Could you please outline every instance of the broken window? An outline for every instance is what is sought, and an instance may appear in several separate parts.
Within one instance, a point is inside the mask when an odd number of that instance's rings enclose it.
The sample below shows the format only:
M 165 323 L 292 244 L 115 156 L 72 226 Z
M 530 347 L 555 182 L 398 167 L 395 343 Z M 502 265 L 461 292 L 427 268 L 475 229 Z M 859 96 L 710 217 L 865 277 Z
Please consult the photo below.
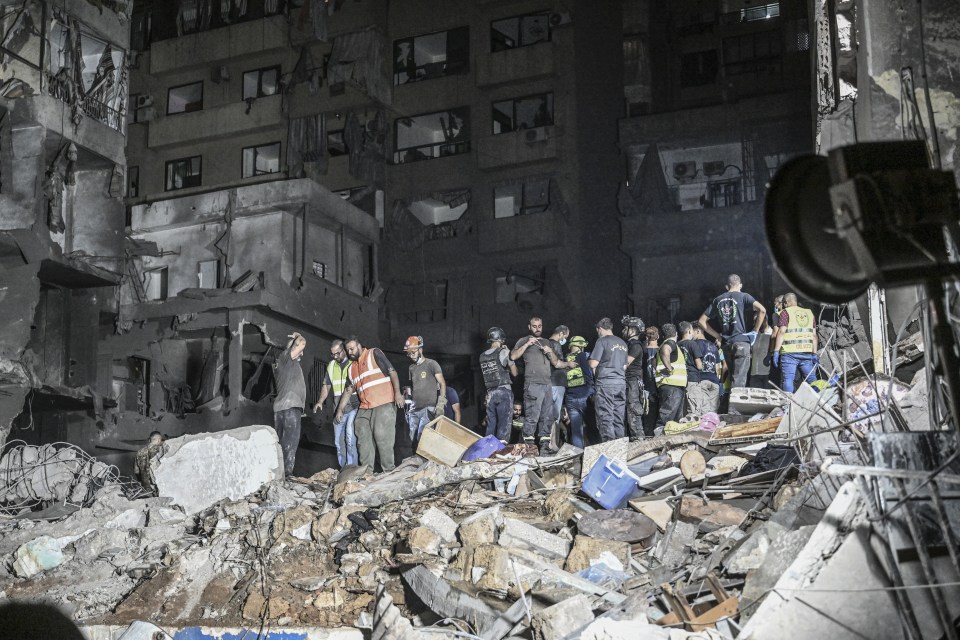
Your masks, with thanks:
M 144 271 L 145 281 L 144 288 L 147 300 L 166 300 L 168 295 L 168 267 L 163 267 Z
M 515 271 L 511 269 L 504 275 L 497 277 L 495 281 L 495 303 L 510 303 L 517 302 L 520 296 L 542 294 L 545 277 L 544 268 L 522 268 Z
M 322 226 L 311 226 L 307 233 L 312 246 L 313 255 L 312 260 L 312 274 L 319 278 L 338 285 L 340 284 L 339 275 L 340 236 L 339 232 Z
M 174 160 L 166 162 L 165 169 L 166 178 L 165 185 L 165 190 L 169 191 L 199 186 L 201 185 L 202 177 L 202 167 L 201 156 L 194 156 L 192 157 Z
M 549 41 L 551 37 L 549 12 L 539 13 L 512 17 L 491 22 L 491 51 L 495 52 L 532 45 L 537 43 Z
M 20 2 L 18 6 L 5 6 L 13 3 L 0 3 L 4 5 L 0 9 L 0 33 L 3 37 L 0 47 L 14 57 L 36 68 L 40 68 L 42 64 L 41 58 L 42 46 L 41 30 L 43 25 L 43 9 L 40 2 L 36 0 L 29 0 L 25 2 Z
M 494 206 L 495 218 L 500 218 L 544 212 L 550 207 L 550 191 L 549 178 L 532 178 L 521 181 L 494 187 Z
M 397 164 L 470 152 L 470 140 L 469 107 L 461 107 L 448 110 L 408 117 L 398 118 L 395 122 L 395 146 L 394 161 Z
M 344 140 L 344 132 L 343 128 L 338 130 L 327 132 L 327 138 L 328 152 L 330 157 L 344 156 L 348 154 L 348 150 Z
M 624 76 L 624 91 L 627 107 L 627 117 L 632 117 L 645 114 L 649 111 L 651 96 L 651 71 L 646 36 L 642 34 L 633 34 L 624 37 L 623 44 Z
M 199 261 L 198 266 L 198 288 L 205 289 L 215 289 L 219 287 L 221 276 L 221 261 L 216 259 L 214 260 Z
M 246 178 L 280 172 L 280 142 L 268 144 L 250 147 L 247 147 L 242 150 L 242 177 Z
M 245 100 L 274 95 L 277 93 L 280 74 L 280 65 L 271 67 L 248 71 L 243 74 L 243 99 Z
M 394 84 L 398 85 L 410 82 L 463 73 L 469 70 L 469 27 L 461 27 L 452 30 L 418 36 L 394 41 Z
M 686 87 L 702 86 L 716 83 L 719 70 L 719 58 L 717 50 L 708 50 L 683 54 L 681 58 L 681 71 L 680 80 L 681 86 Z
M 142 415 L 149 415 L 150 361 L 139 357 L 129 357 L 121 360 L 114 360 L 112 364 L 112 375 L 113 383 L 112 396 L 117 400 L 118 410 L 136 412 Z
M 723 51 L 724 71 L 727 76 L 755 73 L 763 75 L 779 75 L 781 64 L 781 35 L 779 30 L 771 30 L 723 39 Z
M 497 134 L 550 125 L 554 124 L 553 99 L 553 92 L 517 98 L 493 103 L 493 133 Z
M 707 198 L 706 206 L 713 207 L 723 207 L 736 205 L 742 203 L 741 188 L 741 181 L 737 178 L 736 180 L 718 181 L 708 183 Z
M 203 109 L 203 81 L 171 88 L 168 91 L 167 114 L 172 114 L 197 111 Z
M 126 197 L 130 198 L 134 198 L 138 197 L 139 191 L 139 166 L 133 166 L 128 168 L 127 175 L 127 193 Z
M 400 322 L 409 323 L 424 323 L 444 321 L 447 316 L 447 298 L 448 280 L 437 280 L 414 284 L 396 284 L 391 289 L 391 298 L 395 303 L 391 308 L 396 310 Z

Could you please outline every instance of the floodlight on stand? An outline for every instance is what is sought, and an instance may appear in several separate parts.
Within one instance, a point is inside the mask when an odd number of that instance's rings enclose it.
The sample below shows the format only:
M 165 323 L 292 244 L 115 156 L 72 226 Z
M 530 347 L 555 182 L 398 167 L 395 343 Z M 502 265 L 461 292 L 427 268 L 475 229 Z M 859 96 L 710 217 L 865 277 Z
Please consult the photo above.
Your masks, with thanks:
M 926 145 L 922 140 L 863 143 L 830 151 L 829 157 L 802 156 L 785 163 L 772 180 L 765 207 L 765 232 L 775 264 L 786 281 L 805 297 L 828 303 L 843 303 L 861 296 L 873 282 L 882 287 L 923 285 L 931 306 L 930 313 L 937 323 L 933 335 L 938 362 L 934 371 L 943 378 L 947 391 L 947 405 L 956 424 L 960 419 L 960 360 L 946 307 L 944 281 L 960 279 L 960 265 L 954 251 L 960 236 L 960 204 L 953 174 L 929 169 Z

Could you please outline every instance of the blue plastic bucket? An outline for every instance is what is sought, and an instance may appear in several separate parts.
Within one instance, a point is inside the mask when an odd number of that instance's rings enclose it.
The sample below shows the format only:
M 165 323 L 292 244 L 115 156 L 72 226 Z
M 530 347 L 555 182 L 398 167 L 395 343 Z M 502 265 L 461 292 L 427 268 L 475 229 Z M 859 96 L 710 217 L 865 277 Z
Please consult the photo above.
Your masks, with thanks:
M 621 507 L 632 493 L 637 481 L 636 475 L 631 472 L 623 462 L 608 459 L 605 455 L 601 455 L 586 477 L 582 485 L 581 491 L 599 504 L 605 509 L 615 509 Z
M 488 458 L 495 453 L 505 448 L 505 445 L 493 435 L 488 435 L 477 441 L 469 447 L 462 457 L 462 461 L 470 461 Z

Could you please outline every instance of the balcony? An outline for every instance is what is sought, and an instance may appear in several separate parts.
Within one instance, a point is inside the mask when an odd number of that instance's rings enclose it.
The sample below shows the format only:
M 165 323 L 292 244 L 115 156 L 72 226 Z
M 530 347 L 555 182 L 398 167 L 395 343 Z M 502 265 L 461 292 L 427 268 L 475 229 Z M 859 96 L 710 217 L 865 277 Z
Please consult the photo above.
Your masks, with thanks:
M 560 227 L 563 220 L 559 214 L 551 210 L 539 213 L 484 220 L 480 221 L 478 234 L 479 250 L 481 254 L 522 251 L 556 246 L 562 241 Z
M 216 62 L 231 59 L 254 56 L 268 50 L 286 48 L 288 44 L 287 37 L 287 18 L 283 14 L 232 25 L 223 28 L 200 32 L 155 42 L 151 45 L 150 62 L 150 74 L 155 75 L 171 72 L 179 72 L 189 68 L 207 65 Z
M 476 83 L 478 87 L 486 87 L 513 82 L 529 80 L 554 74 L 554 54 L 552 42 L 544 42 L 535 45 L 523 47 L 492 53 L 479 54 L 476 59 Z
M 495 135 L 479 139 L 476 144 L 477 152 L 477 165 L 480 169 L 487 170 L 510 166 L 556 159 L 558 154 L 557 128 L 551 125 Z
M 148 145 L 153 149 L 185 143 L 193 143 L 205 140 L 229 137 L 275 127 L 282 123 L 281 104 L 282 96 L 278 94 L 255 99 L 250 106 L 245 102 L 236 102 L 188 113 L 180 113 L 166 116 L 149 124 Z

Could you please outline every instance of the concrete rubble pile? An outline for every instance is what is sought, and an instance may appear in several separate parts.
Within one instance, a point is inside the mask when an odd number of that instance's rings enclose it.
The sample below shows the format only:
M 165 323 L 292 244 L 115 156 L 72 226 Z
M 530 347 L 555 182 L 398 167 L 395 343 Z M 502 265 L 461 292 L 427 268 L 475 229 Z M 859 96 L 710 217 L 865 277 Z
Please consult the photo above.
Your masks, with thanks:
M 261 630 L 353 628 L 378 640 L 446 637 L 611 640 L 622 638 L 808 638 L 901 637 L 901 629 L 915 624 L 920 637 L 937 637 L 960 612 L 957 587 L 896 591 L 897 584 L 960 584 L 960 573 L 946 550 L 925 559 L 907 534 L 910 514 L 931 509 L 930 501 L 893 512 L 888 530 L 877 517 L 897 491 L 922 491 L 911 475 L 938 463 L 956 478 L 956 433 L 926 430 L 926 425 L 890 426 L 892 416 L 916 389 L 874 378 L 874 385 L 815 388 L 805 384 L 793 395 L 755 389 L 734 389 L 730 412 L 682 432 L 634 442 L 621 439 L 581 449 L 566 445 L 553 455 L 531 456 L 524 446 L 508 447 L 480 460 L 436 462 L 425 447 L 387 474 L 353 466 L 283 481 L 276 435 L 266 426 L 174 439 L 152 463 L 161 497 L 129 499 L 119 481 L 106 481 L 88 507 L 49 522 L 26 514 L 0 520 L 0 595 L 9 600 L 41 600 L 55 604 L 92 630 L 148 622 L 166 630 L 195 626 Z M 955 550 L 958 513 L 952 505 L 943 510 L 941 548 Z M 848 411 L 843 405 L 870 393 L 884 419 Z M 863 491 L 865 479 L 879 477 L 879 491 Z M 257 486 L 236 494 L 240 476 Z

